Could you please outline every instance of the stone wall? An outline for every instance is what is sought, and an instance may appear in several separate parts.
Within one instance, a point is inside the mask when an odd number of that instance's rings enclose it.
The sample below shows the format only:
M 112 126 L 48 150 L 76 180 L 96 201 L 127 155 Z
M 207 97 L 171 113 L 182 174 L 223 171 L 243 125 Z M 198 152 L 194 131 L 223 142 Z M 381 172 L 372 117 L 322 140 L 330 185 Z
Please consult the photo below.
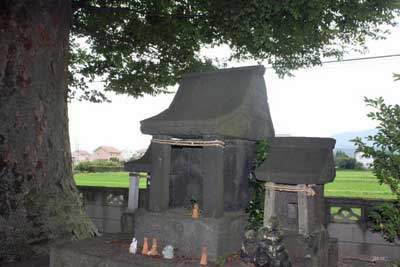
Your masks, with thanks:
M 385 260 L 398 258 L 400 254 L 400 239 L 393 244 L 385 241 L 381 235 L 367 230 L 367 219 L 369 210 L 375 205 L 383 203 L 383 201 L 354 198 L 326 198 L 326 212 L 329 236 L 338 239 L 339 256 L 343 259 L 355 259 L 360 258 L 372 261 Z M 121 216 L 127 207 L 128 199 L 128 188 L 79 187 L 87 213 L 96 225 L 101 233 L 116 233 L 121 232 Z M 139 192 L 139 207 L 146 208 L 147 198 L 147 190 L 141 189 Z

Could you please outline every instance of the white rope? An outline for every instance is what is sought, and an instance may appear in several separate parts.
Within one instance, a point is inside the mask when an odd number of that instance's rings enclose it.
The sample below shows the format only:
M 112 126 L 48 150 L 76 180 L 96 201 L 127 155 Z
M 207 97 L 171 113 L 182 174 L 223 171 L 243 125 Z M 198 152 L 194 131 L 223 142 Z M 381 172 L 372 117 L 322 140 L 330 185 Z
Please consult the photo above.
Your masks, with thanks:
M 155 143 L 172 145 L 181 146 L 200 147 L 211 146 L 222 147 L 222 149 L 225 145 L 224 141 L 218 140 L 209 140 L 211 141 L 205 140 L 191 140 L 185 139 L 187 140 L 181 139 L 152 139 L 152 142 Z
M 313 188 L 316 185 L 314 184 L 307 185 L 307 184 L 296 185 L 276 184 L 271 182 L 267 182 L 265 185 L 265 187 L 276 191 L 295 192 L 302 192 L 306 193 L 307 196 L 314 196 L 317 194 L 316 193 Z

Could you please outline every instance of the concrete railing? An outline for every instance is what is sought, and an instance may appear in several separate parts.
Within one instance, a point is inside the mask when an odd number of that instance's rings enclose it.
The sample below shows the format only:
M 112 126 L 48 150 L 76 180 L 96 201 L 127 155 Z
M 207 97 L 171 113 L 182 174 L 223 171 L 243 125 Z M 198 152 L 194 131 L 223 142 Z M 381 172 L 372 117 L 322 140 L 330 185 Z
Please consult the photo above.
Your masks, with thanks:
M 358 255 L 368 255 L 373 261 L 374 257 L 392 259 L 400 257 L 400 242 L 390 243 L 384 240 L 381 234 L 372 232 L 367 228 L 368 220 L 368 214 L 373 206 L 386 202 L 379 200 L 371 200 L 355 198 L 326 198 L 326 209 L 328 230 L 331 237 L 338 239 L 339 251 L 339 255 L 342 257 Z M 109 233 L 120 233 L 122 228 L 121 221 L 122 216 L 128 207 L 129 188 L 110 188 L 98 187 L 78 186 L 87 212 L 89 216 L 98 228 L 100 232 Z M 147 189 L 140 189 L 138 205 L 140 209 L 147 206 Z
M 382 204 L 389 201 L 377 200 L 372 200 L 356 198 L 326 198 L 326 211 L 329 235 L 334 238 L 338 238 L 339 255 L 344 258 L 356 255 L 368 255 L 371 261 L 378 259 L 380 260 L 400 258 L 400 240 L 396 240 L 394 243 L 387 242 L 380 233 L 374 233 L 368 229 L 368 215 L 373 207 L 377 205 Z
M 116 233 L 121 232 L 122 227 L 121 224 L 121 217 L 128 207 L 129 189 L 127 188 L 114 188 L 102 187 L 80 186 L 78 187 L 87 213 L 100 232 L 109 233 Z M 142 208 L 146 207 L 147 190 L 140 189 L 139 192 L 139 202 L 138 206 Z

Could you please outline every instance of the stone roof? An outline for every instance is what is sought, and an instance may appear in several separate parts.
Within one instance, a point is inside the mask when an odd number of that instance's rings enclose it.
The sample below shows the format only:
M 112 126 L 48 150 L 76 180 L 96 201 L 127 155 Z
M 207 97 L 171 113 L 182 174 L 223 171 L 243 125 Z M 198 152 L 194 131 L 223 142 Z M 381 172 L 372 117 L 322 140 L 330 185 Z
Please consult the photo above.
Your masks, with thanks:
M 333 155 L 333 149 L 335 145 L 335 139 L 329 138 L 293 137 L 277 137 L 269 139 L 268 143 L 269 147 L 266 160 L 260 167 L 256 169 L 255 173 L 258 180 L 277 183 L 288 184 L 324 184 L 333 181 L 335 174 L 335 169 Z
M 150 145 L 144 154 L 140 159 L 134 160 L 129 161 L 124 163 L 124 169 L 125 171 L 134 172 L 151 172 L 151 148 L 152 144 L 150 144 Z
M 269 109 L 265 84 L 263 76 L 265 71 L 264 67 L 260 65 L 247 67 L 224 69 L 216 71 L 195 73 L 184 75 L 173 101 L 167 109 L 154 117 L 141 121 L 141 130 L 144 134 L 157 135 L 165 135 L 183 138 L 195 138 L 210 135 L 230 137 L 239 139 L 260 140 L 275 135 Z

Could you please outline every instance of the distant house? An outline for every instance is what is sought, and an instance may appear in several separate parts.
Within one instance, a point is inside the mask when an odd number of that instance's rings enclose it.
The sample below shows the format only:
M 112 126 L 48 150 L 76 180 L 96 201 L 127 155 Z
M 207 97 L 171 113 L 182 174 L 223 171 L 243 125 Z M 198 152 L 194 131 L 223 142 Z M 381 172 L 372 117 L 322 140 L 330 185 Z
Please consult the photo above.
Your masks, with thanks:
M 72 153 L 72 160 L 73 164 L 77 164 L 83 161 L 89 161 L 91 158 L 91 154 L 88 152 L 84 150 L 77 150 Z
M 123 160 L 123 158 L 121 154 L 121 151 L 113 147 L 109 146 L 101 146 L 94 150 L 94 151 L 91 157 L 91 160 L 110 160 L 111 158 L 115 158 L 119 160 Z

